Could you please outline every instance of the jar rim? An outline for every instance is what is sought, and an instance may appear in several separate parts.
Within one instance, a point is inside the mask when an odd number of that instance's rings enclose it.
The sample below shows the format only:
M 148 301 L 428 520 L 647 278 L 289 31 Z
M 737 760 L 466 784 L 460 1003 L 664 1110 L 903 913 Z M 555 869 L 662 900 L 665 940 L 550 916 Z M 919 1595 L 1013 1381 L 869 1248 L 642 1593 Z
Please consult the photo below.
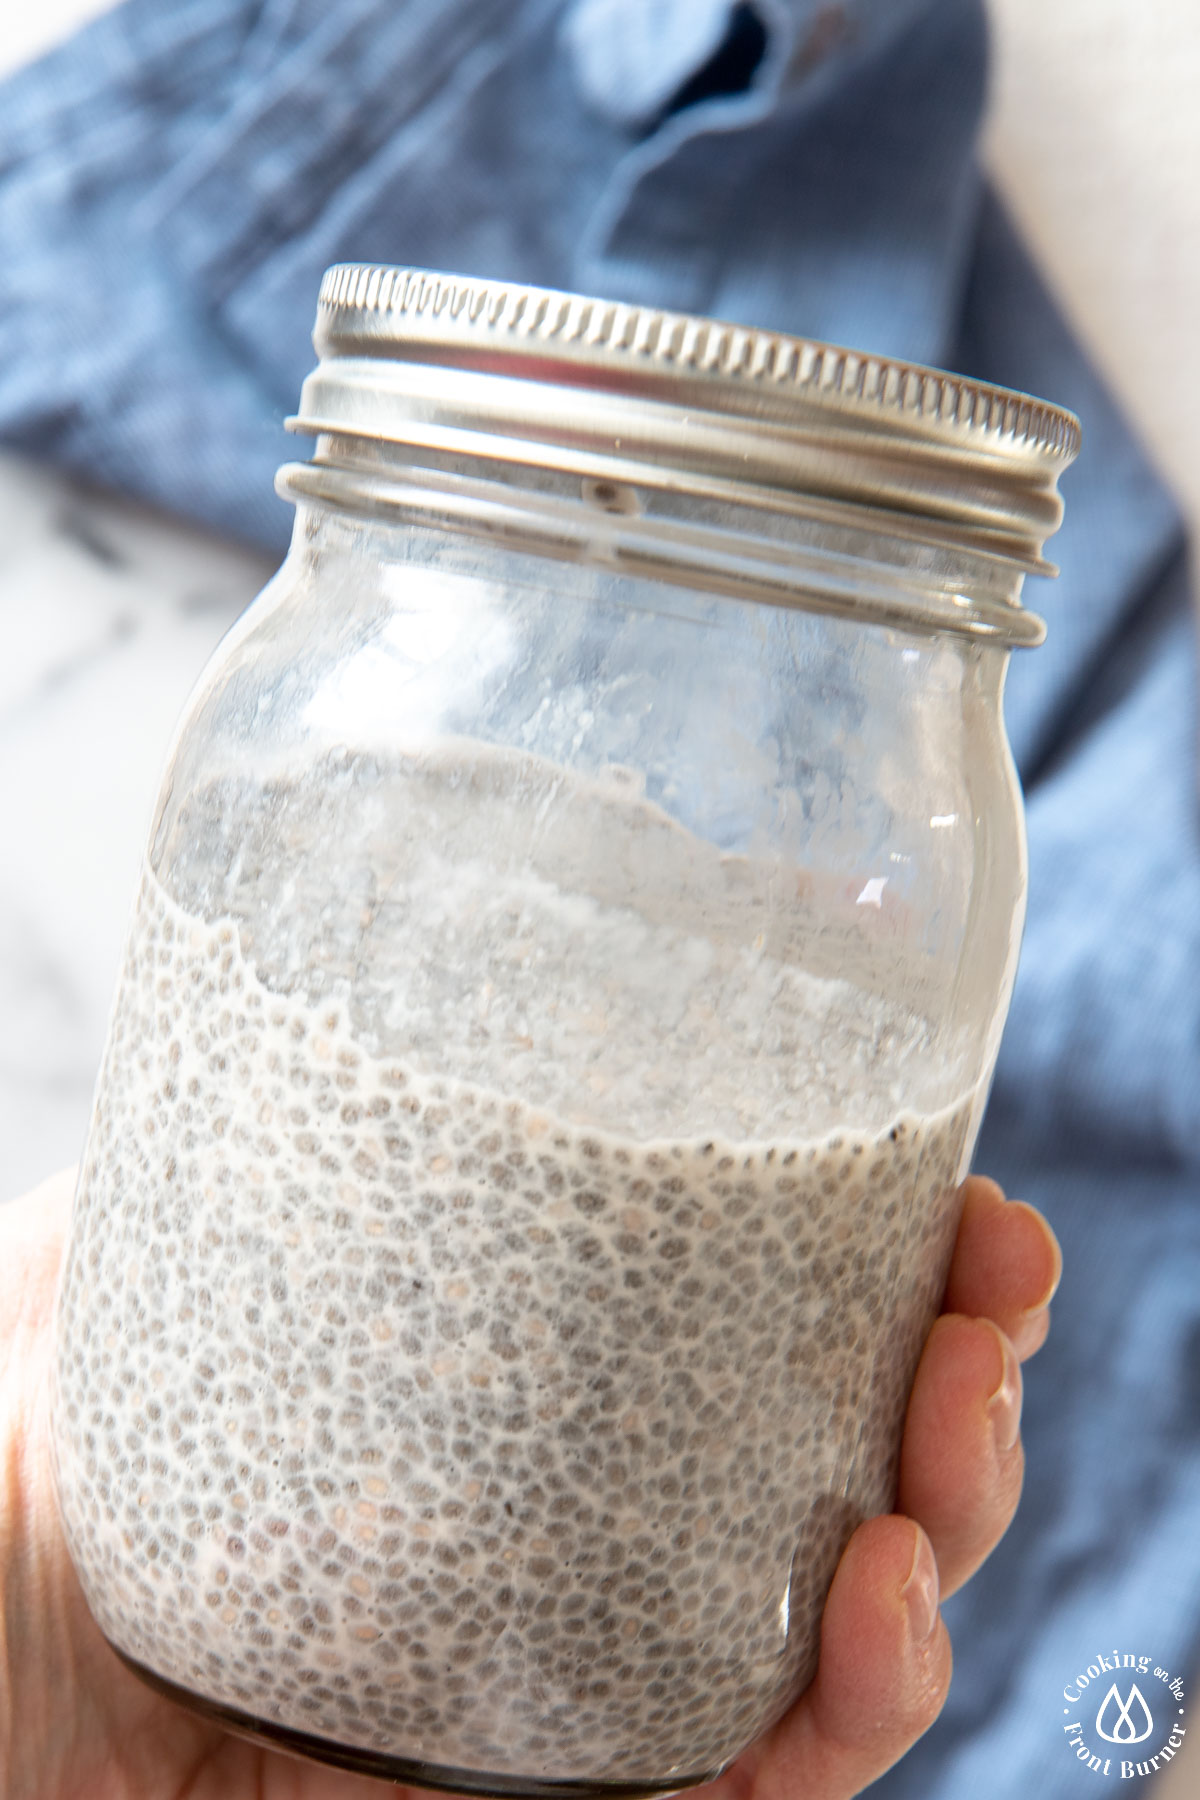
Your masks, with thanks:
M 890 518 L 906 535 L 998 560 L 1022 572 L 1055 573 L 1041 549 L 1062 518 L 1057 479 L 1079 450 L 1080 422 L 1067 410 L 1024 394 L 934 369 L 778 333 L 548 289 L 381 265 L 345 264 L 328 270 L 321 285 L 314 342 L 321 362 L 305 382 L 292 429 L 314 435 L 341 435 L 680 491 L 698 482 L 713 499 L 798 513 L 810 502 L 870 517 L 877 530 Z

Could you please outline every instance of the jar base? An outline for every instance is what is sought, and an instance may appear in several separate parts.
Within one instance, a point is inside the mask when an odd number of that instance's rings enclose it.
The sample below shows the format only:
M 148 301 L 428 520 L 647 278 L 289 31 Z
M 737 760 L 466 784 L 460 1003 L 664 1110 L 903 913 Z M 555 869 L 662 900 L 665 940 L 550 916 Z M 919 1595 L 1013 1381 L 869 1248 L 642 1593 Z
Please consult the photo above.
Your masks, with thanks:
M 360 1747 L 349 1746 L 259 1718 L 234 1707 L 199 1696 L 161 1676 L 113 1645 L 114 1652 L 131 1672 L 154 1691 L 232 1733 L 267 1748 L 397 1784 L 495 1800 L 619 1800 L 653 1800 L 714 1781 L 722 1770 L 714 1769 L 665 1782 L 563 1780 L 559 1781 L 500 1775 L 396 1757 Z

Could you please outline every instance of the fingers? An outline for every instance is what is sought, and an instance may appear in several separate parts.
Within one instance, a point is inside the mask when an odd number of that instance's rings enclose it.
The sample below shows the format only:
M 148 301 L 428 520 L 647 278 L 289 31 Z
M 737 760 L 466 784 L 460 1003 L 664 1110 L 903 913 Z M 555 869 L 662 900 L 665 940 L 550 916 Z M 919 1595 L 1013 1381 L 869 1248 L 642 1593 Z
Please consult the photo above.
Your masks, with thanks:
M 909 1403 L 901 1459 L 897 1505 L 926 1530 L 937 1557 L 943 1597 L 953 1593 L 985 1559 L 1009 1525 L 1020 1495 L 1025 1462 L 1019 1436 L 1022 1385 L 1018 1358 L 1006 1335 L 992 1321 L 945 1314 L 936 1321 L 925 1346 Z
M 888 1515 L 868 1521 L 855 1532 L 838 1566 L 823 1615 L 819 1669 L 815 1680 L 794 1708 L 726 1779 L 736 1792 L 752 1787 L 755 1800 L 848 1800 L 892 1765 L 933 1722 L 944 1703 L 951 1672 L 951 1645 L 938 1611 L 938 1571 L 926 1534 L 909 1519 Z
M 943 1303 L 944 1312 L 994 1320 L 1008 1336 L 1021 1360 L 1033 1354 L 1043 1343 L 1049 1327 L 1049 1305 L 1059 1282 L 1062 1266 L 1061 1252 L 1053 1231 L 1037 1211 L 1023 1202 L 1006 1200 L 1000 1188 L 988 1179 L 972 1176 L 966 1181 L 963 1212 Z
M 937 1556 L 943 1596 L 953 1593 L 987 1557 L 1009 1525 L 1019 1498 L 1025 1467 L 1019 1431 L 1022 1386 L 1018 1362 L 1038 1350 L 1049 1327 L 1049 1305 L 1061 1275 L 1061 1254 L 1054 1233 L 1033 1207 L 1006 1199 L 994 1182 L 974 1176 L 965 1183 L 964 1208 L 944 1297 L 944 1310 L 926 1342 L 907 1411 L 897 1504 L 927 1531 Z

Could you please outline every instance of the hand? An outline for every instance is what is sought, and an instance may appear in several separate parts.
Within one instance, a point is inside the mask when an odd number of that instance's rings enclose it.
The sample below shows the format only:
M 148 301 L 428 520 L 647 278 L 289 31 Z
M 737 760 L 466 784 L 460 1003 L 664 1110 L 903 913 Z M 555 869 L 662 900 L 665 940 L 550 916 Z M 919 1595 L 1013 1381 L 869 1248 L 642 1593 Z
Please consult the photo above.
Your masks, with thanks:
M 1053 1234 L 1033 1208 L 1006 1200 L 993 1182 L 971 1177 L 942 1312 L 928 1338 L 910 1401 L 902 1453 L 898 1514 L 869 1521 L 855 1532 L 839 1564 L 824 1613 L 817 1678 L 785 1718 L 696 1800 L 847 1800 L 890 1766 L 934 1721 L 947 1693 L 952 1653 L 937 1603 L 966 1580 L 1000 1539 L 1015 1509 L 1022 1481 L 1019 1362 L 1043 1343 L 1061 1262 Z M 51 1483 L 46 1400 L 55 1284 L 74 1180 L 68 1172 L 0 1212 L 0 1800 L 368 1800 L 398 1793 L 393 1787 L 295 1760 L 236 1740 L 150 1692 L 118 1662 L 90 1618 L 60 1533 Z

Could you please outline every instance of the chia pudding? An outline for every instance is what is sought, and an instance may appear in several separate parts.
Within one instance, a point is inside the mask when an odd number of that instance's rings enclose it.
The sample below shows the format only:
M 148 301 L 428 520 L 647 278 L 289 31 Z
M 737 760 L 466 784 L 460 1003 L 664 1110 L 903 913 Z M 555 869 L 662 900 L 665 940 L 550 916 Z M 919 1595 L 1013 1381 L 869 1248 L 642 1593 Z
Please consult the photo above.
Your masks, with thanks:
M 145 870 L 101 1073 L 60 1300 L 54 1421 L 61 1513 L 90 1607 L 110 1642 L 140 1667 L 242 1720 L 364 1755 L 362 1766 L 470 1785 L 683 1785 L 721 1768 L 782 1711 L 814 1673 L 822 1599 L 851 1529 L 892 1503 L 905 1397 L 942 1287 L 978 1096 L 946 1100 L 905 1072 L 932 1064 L 920 1013 L 849 978 L 794 899 L 745 926 L 755 865 L 688 832 L 616 772 L 588 783 L 526 756 L 461 749 L 384 764 L 346 754 L 265 787 L 231 773 L 187 801 L 165 852 L 172 892 Z

